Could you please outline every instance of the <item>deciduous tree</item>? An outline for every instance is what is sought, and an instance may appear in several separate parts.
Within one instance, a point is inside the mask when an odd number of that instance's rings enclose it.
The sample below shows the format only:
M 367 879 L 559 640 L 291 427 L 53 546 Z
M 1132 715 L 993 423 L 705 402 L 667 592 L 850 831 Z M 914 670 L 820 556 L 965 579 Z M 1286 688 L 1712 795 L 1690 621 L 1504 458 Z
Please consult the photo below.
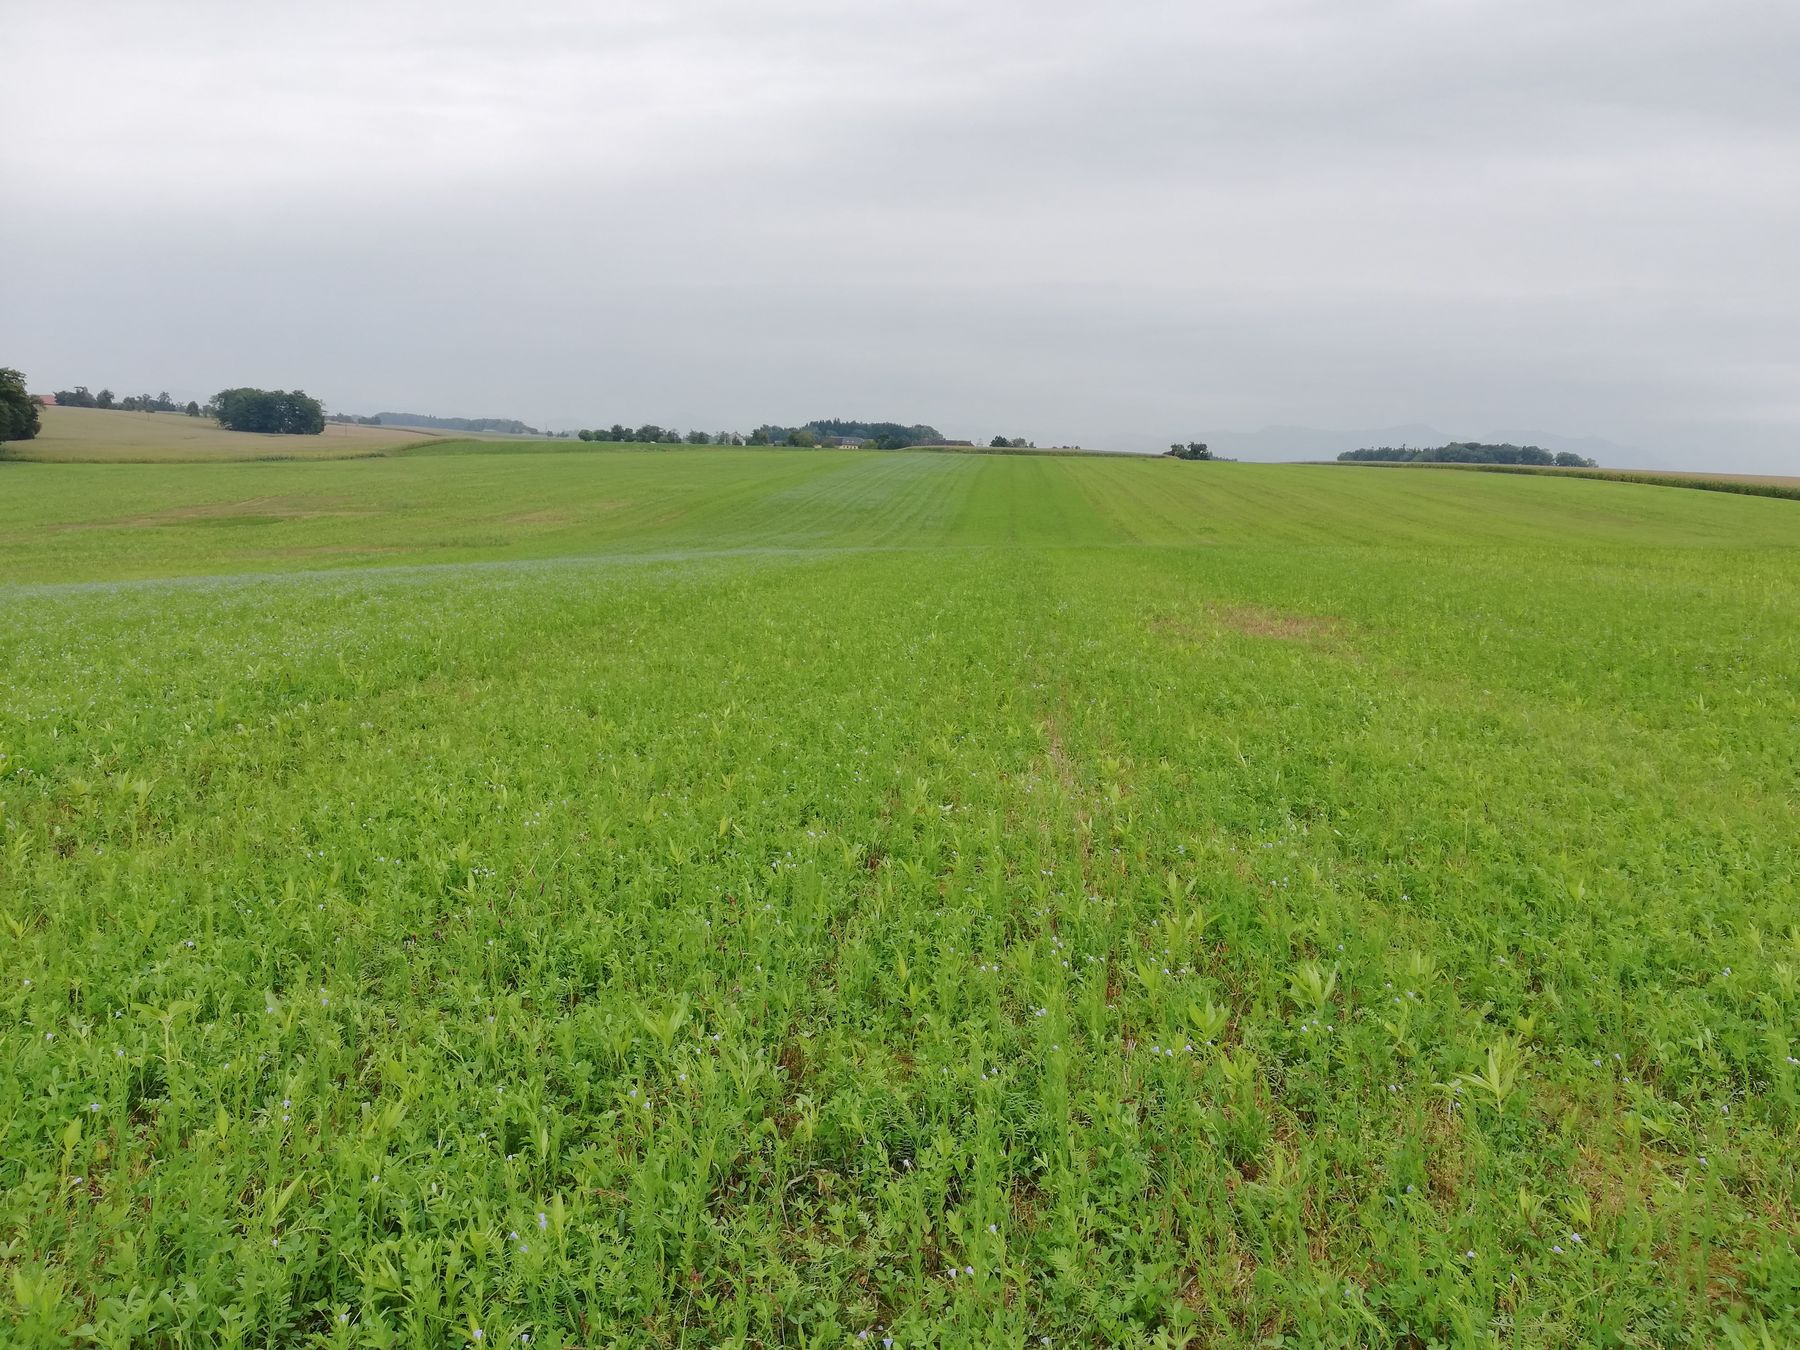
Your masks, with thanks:
M 12 368 L 0 368 L 0 442 L 29 440 L 36 436 L 41 426 L 38 401 L 29 395 L 22 373 Z
M 315 435 L 322 433 L 325 424 L 324 411 L 320 402 L 301 391 L 263 390 L 245 387 L 221 391 L 212 401 L 219 423 L 228 429 L 261 433 Z

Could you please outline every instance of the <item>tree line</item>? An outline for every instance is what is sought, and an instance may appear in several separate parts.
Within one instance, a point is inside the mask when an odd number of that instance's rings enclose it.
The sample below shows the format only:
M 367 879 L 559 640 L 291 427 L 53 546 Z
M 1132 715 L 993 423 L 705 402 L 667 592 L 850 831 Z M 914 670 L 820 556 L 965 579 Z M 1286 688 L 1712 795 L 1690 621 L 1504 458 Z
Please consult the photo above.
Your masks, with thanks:
M 582 429 L 576 433 L 578 439 L 585 441 L 647 444 L 740 445 L 745 443 L 743 438 L 732 432 L 709 433 L 696 430 L 684 434 L 672 428 L 665 428 L 657 424 L 645 424 L 637 428 L 626 427 L 621 424 L 614 424 L 610 428 Z
M 783 443 L 797 431 L 808 431 L 822 443 L 846 443 L 870 445 L 879 449 L 902 449 L 924 444 L 951 444 L 938 429 L 927 424 L 904 425 L 892 422 L 872 422 L 835 418 L 815 419 L 797 430 L 769 426 L 762 429 L 771 433 L 773 443 Z
M 496 432 L 530 435 L 536 430 L 517 420 L 496 418 L 465 419 L 389 413 L 368 417 L 337 414 L 328 417 L 321 402 L 301 391 L 267 390 L 244 387 L 223 390 L 205 403 L 177 404 L 167 392 L 119 398 L 108 388 L 93 394 L 85 384 L 53 393 L 57 405 L 123 411 L 182 412 L 194 417 L 213 417 L 226 429 L 273 434 L 321 434 L 327 421 L 347 424 L 416 426 L 469 433 Z M 583 441 L 672 445 L 773 446 L 808 448 L 823 446 L 866 446 L 882 449 L 902 449 L 921 444 L 967 446 L 972 442 L 947 440 L 933 425 L 823 418 L 798 426 L 764 424 L 749 432 L 680 430 L 651 423 L 630 427 L 618 423 L 606 428 L 587 428 L 573 434 Z M 991 444 L 997 448 L 1028 448 L 1023 438 L 996 437 Z
M 1576 468 L 1596 468 L 1597 461 L 1569 452 L 1552 452 L 1537 446 L 1467 442 L 1453 442 L 1439 447 L 1377 447 L 1356 449 L 1340 453 L 1336 458 L 1342 462 L 1397 462 L 1525 465 Z
M 504 418 L 472 418 L 444 417 L 398 412 L 383 412 L 373 416 L 341 419 L 355 424 L 411 427 L 472 433 L 500 433 L 529 436 L 540 435 L 538 429 L 516 419 Z
M 94 394 L 83 384 L 70 389 L 58 390 L 52 395 L 57 406 L 126 411 L 181 413 L 191 417 L 213 417 L 225 429 L 270 434 L 316 435 L 322 432 L 326 421 L 322 402 L 300 391 L 266 390 L 242 386 L 221 391 L 203 405 L 191 399 L 185 405 L 177 403 L 167 391 L 119 398 L 107 387 Z
M 880 449 L 901 449 L 920 444 L 970 444 L 948 441 L 933 427 L 923 424 L 908 426 L 890 422 L 866 422 L 832 418 L 818 419 L 797 427 L 764 424 L 749 432 L 692 430 L 685 432 L 651 423 L 634 428 L 615 423 L 609 428 L 582 429 L 576 433 L 578 439 L 591 442 L 744 446 L 783 446 L 802 449 L 823 446 L 867 446 Z M 997 441 L 996 443 L 1024 447 L 1025 441 Z
M 97 393 L 91 393 L 86 385 L 77 385 L 73 389 L 55 390 L 52 396 L 58 406 L 81 407 L 108 410 L 182 413 L 196 417 L 201 416 L 203 411 L 200 404 L 191 400 L 184 405 L 176 402 L 166 390 L 154 395 L 146 394 L 118 398 L 111 389 L 103 388 Z

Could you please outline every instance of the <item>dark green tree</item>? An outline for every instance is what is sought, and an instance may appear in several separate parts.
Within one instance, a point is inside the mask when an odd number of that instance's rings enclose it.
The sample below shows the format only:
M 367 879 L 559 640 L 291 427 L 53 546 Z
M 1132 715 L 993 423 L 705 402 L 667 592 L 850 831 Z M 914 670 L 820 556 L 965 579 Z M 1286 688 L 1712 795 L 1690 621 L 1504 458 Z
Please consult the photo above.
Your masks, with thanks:
M 872 422 L 834 418 L 813 420 L 805 425 L 818 436 L 856 439 L 869 443 L 880 449 L 900 449 L 919 444 L 941 442 L 945 438 L 936 428 L 925 424 L 906 426 L 891 422 Z
M 0 368 L 0 442 L 29 440 L 36 436 L 40 428 L 39 402 L 29 394 L 22 373 L 12 368 Z
M 197 417 L 201 416 L 201 410 L 200 406 L 196 401 L 190 400 L 183 410 L 188 417 Z M 368 419 L 359 419 L 359 421 L 365 421 Z
M 712 444 L 712 438 L 710 434 L 703 431 L 693 430 L 688 433 L 686 439 L 689 444 L 701 446 Z
M 236 388 L 222 391 L 211 401 L 221 425 L 229 429 L 270 434 L 316 435 L 323 431 L 325 422 L 323 407 L 320 402 L 301 391 L 263 390 L 251 388 Z
M 116 405 L 116 399 L 113 391 L 104 387 L 98 394 L 94 396 L 93 406 L 102 409 L 114 409 Z
M 62 406 L 91 408 L 97 406 L 95 396 L 82 384 L 71 390 L 56 390 L 53 396 L 57 405 Z M 102 391 L 107 393 L 110 401 L 110 391 Z
M 1567 452 L 1555 454 L 1538 446 L 1468 442 L 1452 442 L 1440 447 L 1370 447 L 1340 453 L 1337 460 L 1351 462 L 1391 462 L 1456 463 L 1580 467 L 1596 467 L 1595 461 Z

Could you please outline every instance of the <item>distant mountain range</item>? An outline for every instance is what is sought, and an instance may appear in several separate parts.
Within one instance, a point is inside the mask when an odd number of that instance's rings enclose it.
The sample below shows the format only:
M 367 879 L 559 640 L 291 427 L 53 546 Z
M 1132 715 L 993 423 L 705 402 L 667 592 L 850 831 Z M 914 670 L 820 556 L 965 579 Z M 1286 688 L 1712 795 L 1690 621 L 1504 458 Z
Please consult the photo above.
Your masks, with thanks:
M 1218 431 L 1204 437 L 1215 455 L 1225 458 L 1268 462 L 1333 459 L 1343 451 L 1380 446 L 1438 446 L 1460 440 L 1479 439 L 1485 442 L 1535 445 L 1553 452 L 1570 451 L 1609 467 L 1650 468 L 1670 467 L 1662 459 L 1648 452 L 1595 437 L 1571 437 L 1551 432 L 1511 429 L 1451 434 L 1425 424 L 1406 424 L 1379 428 L 1335 430 L 1296 426 L 1271 426 L 1249 432 Z M 1106 448 L 1141 451 L 1163 451 L 1173 436 L 1159 438 L 1139 433 L 1124 433 L 1107 439 Z

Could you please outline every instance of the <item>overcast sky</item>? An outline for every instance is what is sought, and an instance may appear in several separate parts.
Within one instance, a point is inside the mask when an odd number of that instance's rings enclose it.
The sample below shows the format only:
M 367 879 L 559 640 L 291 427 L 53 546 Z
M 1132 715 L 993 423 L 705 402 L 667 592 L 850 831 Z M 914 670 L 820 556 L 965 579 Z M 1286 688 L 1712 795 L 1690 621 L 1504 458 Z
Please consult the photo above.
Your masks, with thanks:
M 282 2 L 4 0 L 0 88 L 0 363 L 23 367 L 35 389 L 78 383 L 202 396 L 228 384 L 302 386 L 338 410 L 512 416 L 555 427 L 647 421 L 712 429 L 831 416 L 930 421 L 950 434 L 1125 446 L 1276 425 L 1352 429 L 1421 422 L 1461 438 L 1520 428 L 1618 441 L 1669 463 L 1800 473 L 1800 4 L 1793 0 L 863 0 L 587 0 Z

